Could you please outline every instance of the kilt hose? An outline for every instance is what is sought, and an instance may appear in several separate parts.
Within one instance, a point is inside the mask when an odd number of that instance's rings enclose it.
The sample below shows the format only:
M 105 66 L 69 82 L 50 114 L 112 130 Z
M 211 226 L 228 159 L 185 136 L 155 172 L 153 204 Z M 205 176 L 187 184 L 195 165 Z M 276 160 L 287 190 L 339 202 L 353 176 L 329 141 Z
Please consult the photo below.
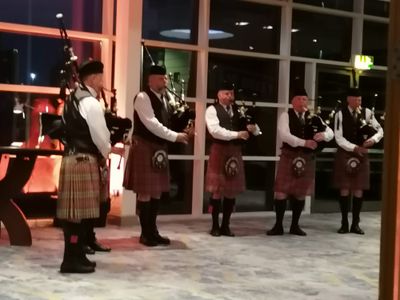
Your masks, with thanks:
M 313 152 L 305 152 L 301 150 L 294 150 L 286 148 L 282 148 L 282 150 L 278 164 L 278 168 L 274 186 L 274 191 L 298 198 L 305 196 L 311 196 L 314 194 L 315 180 L 315 157 Z M 299 156 L 303 158 L 306 163 L 304 173 L 300 176 L 298 178 L 293 170 L 293 159 Z
M 245 191 L 245 182 L 244 167 L 242 157 L 241 145 L 231 144 L 233 143 L 226 144 L 212 143 L 206 173 L 206 183 L 205 188 L 207 192 L 218 193 L 229 198 L 233 198 L 238 194 Z M 225 172 L 225 164 L 229 158 L 234 157 L 238 160 L 238 173 L 234 176 L 227 176 Z
M 368 157 L 368 153 L 361 157 L 352 152 L 348 152 L 342 149 L 343 148 L 338 148 L 335 157 L 333 179 L 333 186 L 337 189 L 360 190 L 368 190 L 370 187 L 369 177 L 370 171 L 370 166 Z M 353 174 L 349 174 L 346 170 L 346 164 L 349 159 L 355 157 L 360 160 L 360 164 L 357 173 Z
M 59 183 L 57 207 L 57 215 L 58 219 L 71 220 L 90 219 L 99 217 L 99 209 L 101 198 L 103 198 L 101 191 L 101 182 L 99 165 L 97 156 L 92 154 L 75 154 L 63 157 L 61 165 Z
M 154 153 L 160 150 L 164 150 L 167 154 L 167 145 L 160 145 L 146 140 L 137 136 L 133 136 L 125 169 L 123 184 L 124 188 L 131 190 L 138 194 L 145 194 L 153 197 L 157 197 L 164 192 L 169 192 L 170 188 L 169 165 L 167 159 L 167 165 L 165 169 L 160 169 L 153 167 L 152 160 Z

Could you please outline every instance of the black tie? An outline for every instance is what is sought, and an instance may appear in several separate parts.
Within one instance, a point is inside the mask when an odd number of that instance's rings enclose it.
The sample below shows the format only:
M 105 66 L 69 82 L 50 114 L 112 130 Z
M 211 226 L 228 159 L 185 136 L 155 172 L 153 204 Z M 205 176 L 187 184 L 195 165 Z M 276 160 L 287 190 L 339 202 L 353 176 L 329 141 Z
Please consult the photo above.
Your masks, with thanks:
M 355 110 L 353 110 L 352 116 L 353 114 L 353 119 L 356 123 L 357 119 L 357 111 Z
M 304 115 L 303 113 L 299 113 L 299 118 L 301 125 L 304 125 L 305 124 Z
M 226 110 L 229 116 L 231 117 L 232 116 L 232 112 L 231 107 L 232 106 L 228 105 L 226 106 Z

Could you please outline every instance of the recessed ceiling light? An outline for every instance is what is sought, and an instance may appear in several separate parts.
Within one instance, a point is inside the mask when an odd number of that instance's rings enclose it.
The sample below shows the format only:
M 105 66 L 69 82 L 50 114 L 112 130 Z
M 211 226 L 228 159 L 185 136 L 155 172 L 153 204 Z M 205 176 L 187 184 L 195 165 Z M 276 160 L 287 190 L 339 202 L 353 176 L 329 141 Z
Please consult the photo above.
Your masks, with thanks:
M 246 26 L 250 23 L 249 22 L 243 21 L 238 21 L 240 22 L 235 22 L 235 25 L 238 26 Z
M 292 31 L 290 32 L 294 33 L 300 31 L 299 29 L 294 28 L 290 30 Z
M 165 30 L 160 32 L 160 35 L 171 38 L 182 39 L 186 39 L 186 40 L 190 39 L 191 35 L 191 30 L 189 29 L 173 29 L 169 30 Z M 221 39 L 230 38 L 234 36 L 232 33 L 225 32 L 221 30 L 218 30 L 210 29 L 208 35 L 209 39 Z

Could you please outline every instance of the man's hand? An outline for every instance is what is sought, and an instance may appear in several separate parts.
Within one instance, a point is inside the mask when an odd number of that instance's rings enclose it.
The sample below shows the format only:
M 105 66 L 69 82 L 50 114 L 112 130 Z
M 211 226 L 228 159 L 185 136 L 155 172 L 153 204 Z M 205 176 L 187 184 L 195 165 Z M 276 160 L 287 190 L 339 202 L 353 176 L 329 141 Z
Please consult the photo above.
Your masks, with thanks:
M 176 142 L 182 143 L 184 144 L 188 144 L 189 137 L 188 134 L 181 132 L 182 133 L 178 133 L 176 140 Z
M 318 145 L 316 141 L 312 140 L 306 140 L 305 147 L 311 149 L 311 150 L 315 150 L 316 149 Z
M 254 134 L 256 132 L 257 128 L 255 124 L 248 124 L 246 127 L 248 131 Z
M 249 138 L 249 134 L 248 131 L 239 131 L 238 134 L 238 139 L 248 140 L 247 139 Z
M 318 132 L 320 133 L 316 133 L 313 138 L 314 141 L 319 142 L 323 141 L 325 138 L 324 133 L 322 132 Z
M 367 148 L 358 146 L 356 146 L 353 151 L 360 156 L 362 156 L 368 152 Z
M 375 141 L 373 139 L 369 139 L 367 140 L 363 143 L 363 147 L 365 148 L 369 148 L 373 146 L 375 143 Z

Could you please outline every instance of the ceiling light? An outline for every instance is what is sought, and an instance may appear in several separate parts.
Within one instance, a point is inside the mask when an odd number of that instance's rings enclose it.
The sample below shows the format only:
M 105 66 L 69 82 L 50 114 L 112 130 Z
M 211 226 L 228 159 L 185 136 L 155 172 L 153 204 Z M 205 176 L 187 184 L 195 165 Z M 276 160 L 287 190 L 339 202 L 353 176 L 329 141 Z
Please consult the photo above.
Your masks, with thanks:
M 317 39 L 313 39 L 313 42 L 316 43 L 317 43 Z
M 299 29 L 294 28 L 290 30 L 292 31 L 290 32 L 294 33 L 300 31 Z
M 246 26 L 250 23 L 245 21 L 241 21 L 239 22 L 235 22 L 235 25 L 238 26 Z
M 173 29 L 169 30 L 165 30 L 160 32 L 160 35 L 170 38 L 182 39 L 189 40 L 191 37 L 191 30 L 189 29 Z M 221 30 L 218 30 L 210 29 L 208 35 L 209 39 L 221 39 L 230 38 L 234 36 L 232 33 L 225 32 Z

